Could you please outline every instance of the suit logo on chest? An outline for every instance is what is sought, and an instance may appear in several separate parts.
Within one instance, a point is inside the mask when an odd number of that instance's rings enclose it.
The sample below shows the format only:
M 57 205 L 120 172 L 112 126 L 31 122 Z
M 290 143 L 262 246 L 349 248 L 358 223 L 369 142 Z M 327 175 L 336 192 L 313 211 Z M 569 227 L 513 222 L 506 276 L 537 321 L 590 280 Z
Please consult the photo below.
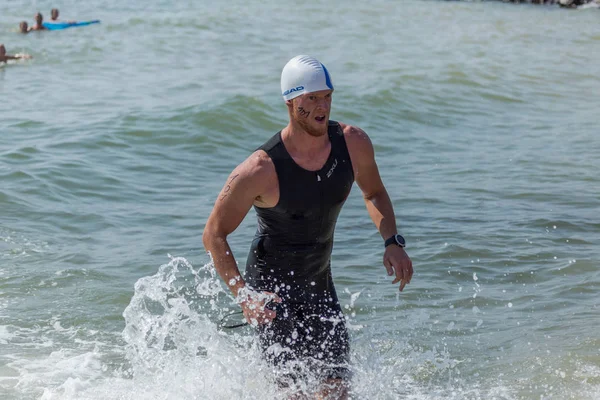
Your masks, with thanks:
M 337 159 L 336 157 L 333 164 L 329 170 L 326 175 L 328 179 L 332 175 L 338 163 Z

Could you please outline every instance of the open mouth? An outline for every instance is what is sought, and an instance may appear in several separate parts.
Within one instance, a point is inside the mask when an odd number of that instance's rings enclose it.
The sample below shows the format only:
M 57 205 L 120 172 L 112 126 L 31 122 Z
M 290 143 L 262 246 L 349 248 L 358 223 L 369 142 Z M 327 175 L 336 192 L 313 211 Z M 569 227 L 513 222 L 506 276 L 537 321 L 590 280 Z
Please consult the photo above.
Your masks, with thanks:
M 326 117 L 327 116 L 322 115 L 320 116 L 316 116 L 315 119 L 316 121 L 321 122 L 325 121 Z

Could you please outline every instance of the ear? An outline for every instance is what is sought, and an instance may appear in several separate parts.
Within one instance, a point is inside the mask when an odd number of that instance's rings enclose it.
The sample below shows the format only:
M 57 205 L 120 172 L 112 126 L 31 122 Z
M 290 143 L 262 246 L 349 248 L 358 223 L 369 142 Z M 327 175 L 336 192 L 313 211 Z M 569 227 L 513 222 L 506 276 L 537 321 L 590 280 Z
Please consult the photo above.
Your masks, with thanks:
M 292 109 L 293 105 L 293 100 L 286 100 L 285 102 L 286 106 L 290 109 Z

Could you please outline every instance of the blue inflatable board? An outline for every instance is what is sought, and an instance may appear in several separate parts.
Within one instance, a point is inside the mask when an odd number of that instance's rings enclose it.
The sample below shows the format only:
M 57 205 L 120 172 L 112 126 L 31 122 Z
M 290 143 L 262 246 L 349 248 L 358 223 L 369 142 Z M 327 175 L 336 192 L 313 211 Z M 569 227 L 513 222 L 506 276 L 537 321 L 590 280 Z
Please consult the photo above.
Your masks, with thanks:
M 58 22 L 54 23 L 48 22 L 44 22 L 41 24 L 49 30 L 60 30 L 73 27 L 85 26 L 93 24 L 100 23 L 100 20 L 90 20 L 92 21 L 70 22 Z

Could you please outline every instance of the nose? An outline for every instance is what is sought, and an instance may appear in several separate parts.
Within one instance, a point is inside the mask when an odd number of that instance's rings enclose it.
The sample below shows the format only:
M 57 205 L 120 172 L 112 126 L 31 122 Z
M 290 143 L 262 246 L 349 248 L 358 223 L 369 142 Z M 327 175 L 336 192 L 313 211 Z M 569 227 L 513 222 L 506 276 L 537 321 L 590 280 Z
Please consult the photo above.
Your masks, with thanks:
M 330 109 L 330 100 L 326 98 L 323 98 L 318 101 L 317 107 L 322 110 L 327 111 Z

